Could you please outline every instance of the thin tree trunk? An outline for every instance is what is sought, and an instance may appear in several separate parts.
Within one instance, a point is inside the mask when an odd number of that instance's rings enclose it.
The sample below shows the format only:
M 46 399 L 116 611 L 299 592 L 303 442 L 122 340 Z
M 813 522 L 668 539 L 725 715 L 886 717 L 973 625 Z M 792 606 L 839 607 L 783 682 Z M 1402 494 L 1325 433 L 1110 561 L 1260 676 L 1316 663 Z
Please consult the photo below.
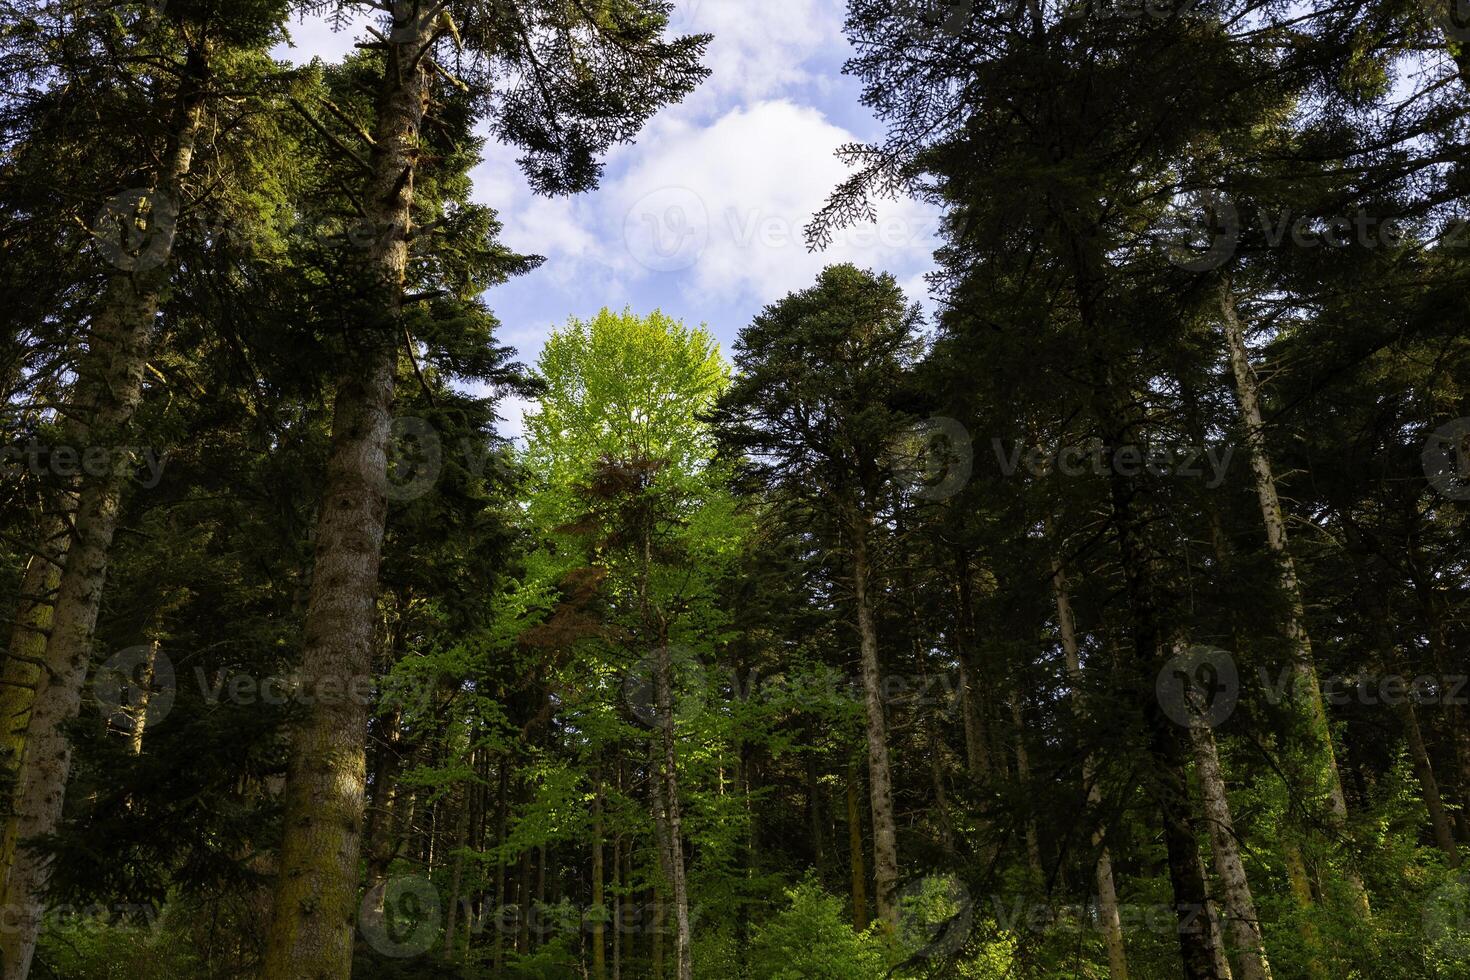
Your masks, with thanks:
M 1443 804 L 1431 761 L 1424 742 L 1416 708 L 1411 698 L 1405 700 L 1398 709 L 1405 729 L 1407 743 L 1437 844 L 1444 854 L 1449 868 L 1460 868 L 1461 862 L 1451 824 Z
M 456 849 L 453 862 L 446 923 L 443 940 L 443 958 L 447 961 L 451 961 L 464 874 L 465 852 L 467 846 L 470 827 L 470 800 L 471 784 L 466 783 L 458 821 L 456 836 Z
M 523 955 L 530 953 L 530 924 L 533 910 L 532 881 L 532 850 L 528 848 L 520 853 L 517 891 L 519 914 L 517 928 L 516 951 Z
M 1142 704 L 1152 762 L 1151 791 L 1161 814 L 1177 918 L 1179 922 L 1178 941 L 1186 980 L 1220 980 L 1219 951 L 1211 931 L 1199 927 L 1198 911 L 1208 906 L 1206 881 L 1201 871 L 1187 777 L 1188 733 L 1171 721 L 1152 697 Z M 1158 670 L 1164 647 L 1154 573 L 1154 559 L 1145 539 L 1146 518 L 1140 511 L 1135 482 L 1114 469 L 1110 475 L 1112 513 L 1132 622 L 1134 670 L 1150 677 Z M 1120 448 L 1130 444 L 1126 414 L 1111 402 L 1114 383 L 1104 368 L 1099 402 L 1105 458 L 1117 459 Z
M 496 863 L 495 868 L 495 905 L 493 918 L 494 928 L 492 959 L 496 974 L 504 967 L 504 948 L 505 916 L 508 909 L 508 880 L 503 850 L 508 833 L 509 791 L 508 775 L 509 755 L 503 753 L 498 768 Z
M 365 259 L 379 308 L 368 311 L 350 363 L 337 384 L 331 448 L 321 502 L 301 675 L 311 708 L 293 736 L 288 772 L 281 860 L 263 980 L 336 980 L 350 975 L 363 812 L 368 707 L 360 697 L 346 696 L 372 675 L 377 587 L 387 501 L 387 450 L 398 347 L 397 323 L 407 262 L 420 128 L 430 95 L 427 68 L 419 57 L 434 27 L 423 18 L 412 18 L 406 39 L 389 44 L 365 205 L 377 228 Z
M 1013 733 L 1017 778 L 1025 799 L 1033 799 L 1029 754 L 1025 744 L 1025 724 L 1018 692 L 1013 687 L 1009 701 Z M 1041 885 L 1045 880 L 1035 820 L 1028 804 L 1025 812 L 1024 835 L 1028 865 L 1033 881 Z
M 896 830 L 893 808 L 890 761 L 884 712 L 877 632 L 869 591 L 868 533 L 870 525 L 867 515 L 856 513 L 852 522 L 853 543 L 852 550 L 854 589 L 865 701 L 870 795 L 874 843 L 874 885 L 878 916 L 888 930 L 896 932 L 899 922 L 897 891 L 898 868 Z
M 814 865 L 820 872 L 826 863 L 825 859 L 824 834 L 822 821 L 816 761 L 815 754 L 808 753 L 806 759 L 806 767 L 809 829 L 812 838 Z
M 1265 441 L 1264 424 L 1256 385 L 1230 281 L 1225 279 L 1218 288 L 1221 319 L 1233 375 L 1242 424 L 1270 554 L 1276 566 L 1279 587 L 1289 607 L 1284 627 L 1292 648 L 1293 701 L 1303 710 L 1312 744 L 1308 747 L 1321 774 L 1323 785 L 1306 787 L 1311 793 L 1327 798 L 1329 823 L 1336 833 L 1346 832 L 1347 809 L 1328 720 L 1305 621 L 1305 606 L 1301 587 L 1289 549 L 1288 534 Z M 1370 915 L 1369 897 L 1350 856 L 1343 875 L 1361 915 Z
M 665 809 L 670 882 L 673 891 L 676 931 L 676 975 L 679 980 L 693 980 L 692 940 L 682 834 L 678 780 L 671 654 L 664 631 L 661 627 L 658 661 L 657 696 L 662 740 L 661 766 L 664 785 L 663 805 Z
M 115 466 L 107 474 L 83 480 L 75 518 L 74 535 L 58 585 L 43 669 L 31 710 L 30 723 L 16 781 L 13 811 L 6 823 L 2 852 L 11 859 L 5 871 L 5 906 L 17 925 L 0 933 L 0 965 L 6 978 L 22 980 L 28 975 L 39 931 L 49 871 L 40 854 L 24 846 L 25 842 L 54 832 L 60 820 L 71 762 L 71 745 L 62 728 L 79 713 L 111 547 L 117 524 L 124 473 Z M 92 324 L 89 348 L 78 370 L 77 390 L 92 445 L 119 447 L 127 444 L 127 432 L 142 395 L 142 381 L 160 301 L 173 267 L 167 260 L 151 269 L 113 274 Z M 208 53 L 196 49 L 189 54 L 177 103 L 177 118 L 152 199 L 156 202 L 179 202 L 182 183 L 192 168 L 196 142 L 205 114 Z M 171 251 L 173 228 L 157 229 Z
M 548 848 L 547 843 L 543 842 L 538 845 L 536 856 L 537 878 L 535 900 L 533 906 L 533 928 L 531 934 L 531 950 L 544 946 L 546 933 L 547 882 Z
M 968 557 L 961 553 L 956 555 L 954 596 L 956 607 L 954 634 L 956 659 L 959 665 L 960 703 L 965 739 L 967 769 L 972 781 L 978 784 L 989 778 L 991 768 L 983 700 L 974 682 L 975 629 L 973 605 L 973 588 Z
M 141 755 L 142 751 L 152 684 L 154 679 L 160 645 L 159 639 L 155 638 L 148 645 L 148 651 L 139 676 L 139 688 L 137 694 L 137 701 L 130 712 L 131 729 L 128 733 L 130 748 L 134 755 Z
M 1202 789 L 1205 819 L 1208 823 L 1217 871 L 1223 885 L 1227 932 L 1237 958 L 1243 980 L 1271 980 L 1272 975 L 1255 906 L 1239 851 L 1213 731 L 1196 712 L 1191 727 L 1196 749 L 1196 769 Z
M 593 921 L 592 930 L 593 976 L 598 980 L 605 980 L 607 970 L 606 957 L 606 926 L 604 922 L 606 898 L 604 888 L 604 863 L 603 786 L 600 771 L 594 773 L 595 789 L 593 804 L 591 891 Z M 615 865 L 617 857 L 615 851 L 614 860 Z
M 1436 843 L 1445 855 L 1447 865 L 1457 869 L 1461 862 L 1449 817 L 1444 806 L 1432 762 L 1425 743 L 1414 698 L 1404 698 L 1395 708 L 1403 727 L 1412 762 Z M 1390 605 L 1385 592 L 1375 589 L 1370 583 L 1364 604 L 1374 625 L 1375 638 L 1382 660 L 1383 669 L 1394 669 L 1406 674 L 1410 668 L 1395 642 L 1390 624 L 1394 622 Z
M 1442 592 L 1424 572 L 1418 546 L 1409 548 L 1407 570 L 1426 623 L 1426 631 L 1436 667 L 1443 679 L 1464 673 L 1463 662 L 1455 663 L 1447 622 L 1449 618 Z M 1449 707 L 1449 736 L 1452 744 L 1460 789 L 1461 817 L 1470 828 L 1470 714 L 1463 700 L 1456 699 Z M 1458 867 L 1458 855 L 1454 853 L 1452 866 Z M 1416 716 L 1413 723 L 1418 728 Z
M 1199 871 L 1206 884 L 1206 898 L 1204 911 L 1202 916 L 1209 936 L 1211 953 L 1214 959 L 1214 968 L 1222 980 L 1234 980 L 1226 952 L 1225 942 L 1221 931 L 1218 907 L 1209 888 L 1209 877 L 1201 857 L 1199 863 Z
M 628 880 L 623 876 L 622 838 L 620 834 L 615 834 L 613 842 L 613 866 L 612 939 L 612 980 L 621 980 L 622 942 L 624 907 L 624 890 Z
M 1099 911 L 1108 952 L 1110 977 L 1114 980 L 1128 980 L 1126 949 L 1110 852 L 1105 842 L 1106 828 L 1098 822 L 1092 829 L 1092 846 L 1098 855 L 1094 870 L 1099 900 Z M 1058 617 L 1059 631 L 1071 686 L 1071 698 L 1074 712 L 1080 719 L 1085 709 L 1082 699 L 1082 676 L 1076 626 L 1064 569 L 1059 559 L 1054 558 L 1052 564 L 1053 595 Z M 1101 791 L 1096 782 L 1093 761 L 1090 755 L 1083 759 L 1083 778 L 1087 788 L 1088 806 L 1096 812 L 1102 805 Z
M 869 923 L 867 905 L 866 882 L 861 811 L 859 803 L 858 767 L 850 761 L 848 768 L 846 793 L 853 924 L 858 932 L 866 931 Z
M 1198 911 L 1206 905 L 1206 883 L 1201 871 L 1188 784 L 1189 734 L 1167 717 L 1156 698 L 1146 697 L 1141 705 L 1150 762 L 1145 771 L 1149 790 L 1161 814 L 1178 930 L 1177 937 L 1184 980 L 1218 980 L 1217 953 L 1211 933 L 1197 928 Z M 1099 307 L 1105 292 L 1094 241 L 1084 228 L 1076 227 L 1064 202 L 1053 200 L 1056 215 L 1064 216 L 1063 231 L 1088 367 L 1091 399 L 1104 459 L 1118 459 L 1124 449 L 1138 451 L 1130 409 L 1130 387 L 1117 379 L 1111 340 L 1117 328 Z M 1147 495 L 1139 480 L 1112 466 L 1108 474 L 1110 521 L 1117 542 L 1132 635 L 1133 656 L 1129 672 L 1139 685 L 1150 684 L 1167 657 L 1154 554 L 1147 540 Z

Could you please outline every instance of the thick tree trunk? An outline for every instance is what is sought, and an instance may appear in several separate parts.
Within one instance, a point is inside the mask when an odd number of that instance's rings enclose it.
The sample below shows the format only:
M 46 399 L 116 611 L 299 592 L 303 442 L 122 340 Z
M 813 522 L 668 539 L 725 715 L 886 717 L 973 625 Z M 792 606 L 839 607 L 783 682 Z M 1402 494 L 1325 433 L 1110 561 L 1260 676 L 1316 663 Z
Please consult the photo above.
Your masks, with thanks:
M 1347 809 L 1327 715 L 1306 627 L 1304 599 L 1289 547 L 1285 522 L 1266 445 L 1264 427 L 1255 380 L 1229 280 L 1219 286 L 1221 321 L 1230 359 L 1242 424 L 1270 554 L 1276 566 L 1278 585 L 1288 605 L 1285 630 L 1292 647 L 1292 698 L 1304 715 L 1311 743 L 1307 748 L 1321 775 L 1321 785 L 1304 787 L 1310 794 L 1327 799 L 1329 824 L 1338 834 L 1346 831 Z M 1367 916 L 1371 910 L 1366 890 L 1350 856 L 1343 875 L 1360 913 Z
M 1108 952 L 1110 977 L 1114 980 L 1129 980 L 1125 943 L 1110 852 L 1105 842 L 1106 828 L 1099 822 L 1092 830 L 1092 845 L 1098 855 L 1095 867 L 1095 879 L 1098 892 L 1100 917 Z M 1082 698 L 1082 674 L 1080 660 L 1080 649 L 1065 571 L 1059 559 L 1054 558 L 1052 565 L 1052 583 L 1060 636 L 1071 686 L 1071 697 L 1074 713 L 1081 718 L 1085 708 Z M 1083 778 L 1087 788 L 1088 806 L 1097 811 L 1102 805 L 1101 792 L 1096 781 L 1093 761 L 1090 755 L 1083 760 Z
M 301 676 L 303 694 L 312 700 L 307 716 L 293 734 L 286 792 L 283 843 L 263 980 L 339 980 L 350 974 L 363 816 L 368 705 L 356 694 L 372 676 L 376 596 L 386 509 L 388 443 L 398 341 L 397 325 L 408 253 L 420 128 L 429 98 L 428 68 L 415 58 L 426 46 L 433 26 L 416 17 L 407 38 L 391 45 L 377 120 L 366 205 L 376 227 L 365 259 L 378 308 L 367 310 L 360 337 L 337 387 L 331 448 L 318 519 L 313 577 L 307 614 Z
M 68 519 L 60 516 L 43 519 L 41 540 L 26 566 L 3 667 L 0 671 L 0 785 L 13 786 L 19 771 L 32 704 L 39 684 L 69 535 Z M 9 868 L 10 854 L 0 855 L 0 868 Z
M 14 804 L 0 852 L 11 857 L 5 876 L 5 906 L 18 926 L 0 933 L 0 965 L 7 980 L 25 980 L 39 932 L 49 872 L 40 855 L 24 846 L 26 841 L 54 832 L 60 821 L 71 762 L 71 746 L 62 729 L 79 711 L 120 503 L 124 473 L 115 466 L 103 476 L 83 479 L 76 512 L 73 538 L 58 585 L 46 651 L 15 786 Z M 162 293 L 173 266 L 166 261 L 150 269 L 113 274 L 92 323 L 87 352 L 79 366 L 76 386 L 91 445 L 114 447 L 127 445 L 127 432 L 142 395 L 142 381 Z M 177 104 L 177 119 L 153 197 L 154 201 L 178 202 L 182 183 L 192 168 L 196 141 L 204 116 L 207 55 L 199 50 L 190 54 Z M 155 228 L 171 252 L 173 227 Z
M 874 881 L 876 906 L 879 918 L 888 930 L 896 930 L 899 923 L 897 888 L 898 871 L 896 829 L 893 808 L 890 762 L 885 720 L 877 632 L 869 589 L 868 537 L 870 522 L 865 514 L 855 514 L 852 523 L 852 552 L 854 591 L 865 702 L 870 796 L 874 843 Z
M 846 789 L 852 912 L 854 928 L 859 932 L 866 930 L 869 923 L 867 905 L 866 880 L 861 810 L 859 803 L 858 766 L 849 762 Z

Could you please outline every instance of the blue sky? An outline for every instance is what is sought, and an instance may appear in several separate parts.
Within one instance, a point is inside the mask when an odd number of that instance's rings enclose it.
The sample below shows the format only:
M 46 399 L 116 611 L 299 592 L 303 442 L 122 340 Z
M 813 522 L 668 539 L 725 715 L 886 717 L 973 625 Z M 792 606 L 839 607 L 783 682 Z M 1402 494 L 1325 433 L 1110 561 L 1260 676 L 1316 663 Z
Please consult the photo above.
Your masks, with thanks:
M 924 299 L 923 274 L 931 270 L 935 213 L 912 200 L 882 204 L 877 224 L 846 230 L 825 253 L 808 254 L 801 230 L 847 171 L 832 155 L 839 144 L 878 136 L 878 126 L 858 100 L 859 86 L 840 71 L 850 51 L 842 32 L 844 0 L 676 0 L 673 30 L 714 34 L 706 62 L 713 74 L 694 95 L 654 117 L 635 143 L 612 150 L 600 189 L 574 198 L 547 199 L 532 195 L 514 162 L 515 150 L 491 144 L 474 176 L 476 199 L 498 210 L 505 225 L 503 239 L 511 248 L 547 257 L 542 268 L 493 291 L 487 299 L 503 324 L 502 339 L 533 364 L 549 331 L 572 316 L 588 317 L 604 306 L 646 312 L 655 308 L 688 322 L 707 324 L 727 351 L 736 334 L 764 305 L 811 283 L 822 265 L 841 260 L 893 273 L 913 299 Z M 357 39 L 352 32 L 334 33 L 323 20 L 292 25 L 294 49 L 279 53 L 296 61 L 340 58 Z M 504 431 L 518 436 L 523 405 L 506 404 Z

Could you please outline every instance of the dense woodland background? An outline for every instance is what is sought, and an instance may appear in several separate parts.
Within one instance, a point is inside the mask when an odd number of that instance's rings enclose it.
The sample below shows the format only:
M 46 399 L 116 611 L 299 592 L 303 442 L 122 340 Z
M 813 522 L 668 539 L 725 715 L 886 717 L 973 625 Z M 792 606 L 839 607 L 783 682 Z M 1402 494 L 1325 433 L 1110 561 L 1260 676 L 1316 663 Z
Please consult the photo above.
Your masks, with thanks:
M 0 959 L 4 977 L 200 977 L 985 978 L 1470 978 L 1470 600 L 1466 517 L 1470 491 L 1469 19 L 1451 0 L 849 1 L 850 65 L 887 137 L 843 151 L 853 173 L 807 230 L 816 250 L 887 196 L 914 195 L 944 210 L 931 317 L 882 270 L 839 265 L 767 307 L 721 352 L 708 329 L 637 309 L 567 320 L 532 366 L 496 342 L 495 286 L 539 265 L 499 240 L 499 216 L 471 200 L 468 174 L 483 154 L 515 154 L 538 193 L 572 195 L 596 186 L 604 152 L 700 85 L 706 36 L 674 37 L 658 0 L 0 0 L 0 361 L 5 453 L 0 476 L 0 741 L 4 806 Z M 292 16 L 378 11 L 346 61 L 295 68 L 268 55 Z M 522 445 L 497 436 L 497 405 L 512 395 L 536 400 Z

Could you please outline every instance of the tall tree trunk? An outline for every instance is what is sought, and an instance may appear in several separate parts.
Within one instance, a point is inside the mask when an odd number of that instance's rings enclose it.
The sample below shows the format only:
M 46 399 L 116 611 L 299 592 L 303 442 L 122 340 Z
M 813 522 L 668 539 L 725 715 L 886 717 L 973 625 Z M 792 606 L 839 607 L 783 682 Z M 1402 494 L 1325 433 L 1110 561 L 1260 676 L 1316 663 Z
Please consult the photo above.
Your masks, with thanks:
M 1202 916 L 1207 930 L 1215 969 L 1222 980 L 1234 980 L 1226 952 L 1225 942 L 1220 927 L 1220 917 L 1217 904 L 1210 889 L 1209 878 L 1201 857 L 1199 863 L 1200 874 L 1206 883 L 1206 906 Z
M 1034 798 L 1028 749 L 1025 743 L 1025 723 L 1019 693 L 1013 684 L 1010 692 L 1009 705 L 1012 723 L 1014 753 L 1016 765 L 1017 781 L 1021 789 L 1022 798 L 1029 801 Z M 1044 884 L 1045 880 L 1035 819 L 1028 803 L 1024 818 L 1023 831 L 1028 868 L 1034 882 L 1039 885 Z
M 825 866 L 825 853 L 823 824 L 821 816 L 820 793 L 815 753 L 806 753 L 806 771 L 809 831 L 812 839 L 814 865 L 820 872 Z
M 612 934 L 612 980 L 621 980 L 622 954 L 622 941 L 624 917 L 624 891 L 628 881 L 623 872 L 623 857 L 622 836 L 615 833 L 613 841 L 613 871 Z
M 854 928 L 860 932 L 866 930 L 869 923 L 867 905 L 866 883 L 861 810 L 859 803 L 858 768 L 855 763 L 849 762 L 846 789 L 852 910 Z
M 14 790 L 14 804 L 0 852 L 11 858 L 5 872 L 5 906 L 16 920 L 16 929 L 0 931 L 0 965 L 7 980 L 27 978 L 39 932 L 48 879 L 46 863 L 24 842 L 52 833 L 59 825 L 71 762 L 71 746 L 62 727 L 79 713 L 111 547 L 117 524 L 124 473 L 115 465 L 105 475 L 83 478 L 72 540 L 57 588 L 51 628 Z M 89 348 L 81 362 L 75 387 L 91 445 L 122 447 L 142 393 L 142 381 L 161 298 L 173 266 L 166 260 L 154 267 L 112 274 L 91 326 Z M 172 208 L 181 200 L 183 182 L 192 169 L 196 142 L 205 115 L 208 52 L 197 48 L 189 53 L 176 103 L 174 128 L 151 197 L 155 207 Z M 163 236 L 164 254 L 172 252 L 172 226 L 153 229 Z
M 986 720 L 982 695 L 975 683 L 976 667 L 971 661 L 975 654 L 975 632 L 973 601 L 973 586 L 968 556 L 957 553 L 955 565 L 956 582 L 954 591 L 956 607 L 954 639 L 959 670 L 960 699 L 965 739 L 967 768 L 972 781 L 978 784 L 989 778 L 991 768 Z
M 1407 557 L 1406 568 L 1425 621 L 1427 634 L 1436 669 L 1442 678 L 1463 675 L 1466 666 L 1462 657 L 1457 663 L 1450 638 L 1448 623 L 1450 618 L 1442 591 L 1424 570 L 1422 556 L 1414 533 Z M 1462 699 L 1456 699 L 1448 707 L 1449 731 L 1459 780 L 1461 816 L 1470 829 L 1470 712 Z M 1452 855 L 1454 866 L 1458 866 L 1458 855 Z M 1414 722 L 1417 729 L 1417 716 Z
M 607 970 L 606 957 L 606 928 L 604 919 L 606 899 L 604 888 L 604 864 L 603 785 L 600 771 L 594 773 L 595 791 L 593 802 L 593 819 L 591 900 L 593 908 L 592 941 L 593 966 L 592 970 L 595 980 L 605 980 Z
M 669 877 L 673 893 L 676 931 L 676 980 L 692 980 L 692 940 L 680 810 L 673 689 L 672 659 L 665 632 L 661 623 L 657 686 L 658 711 L 661 731 L 661 777 L 664 790 L 662 802 L 665 812 Z
M 1202 789 L 1204 816 L 1207 821 L 1217 870 L 1223 885 L 1227 932 L 1237 958 L 1243 980 L 1271 980 L 1272 976 L 1258 917 L 1238 847 L 1213 731 L 1196 711 L 1191 727 L 1196 749 L 1196 770 Z
M 857 512 L 852 515 L 852 554 L 855 604 L 860 643 L 861 667 L 865 699 L 870 799 L 873 823 L 875 900 L 879 918 L 889 930 L 896 931 L 899 923 L 897 892 L 898 869 L 896 831 L 893 808 L 890 761 L 886 730 L 876 624 L 869 591 L 870 563 L 868 553 L 868 536 L 871 523 L 867 515 Z
M 1450 867 L 1458 868 L 1461 862 L 1449 817 L 1445 808 L 1421 726 L 1413 697 L 1403 698 L 1395 709 L 1404 728 L 1405 738 L 1435 840 Z M 1397 645 L 1390 625 L 1395 622 L 1386 589 L 1375 588 L 1370 580 L 1362 602 L 1373 624 L 1374 638 L 1379 651 L 1381 670 L 1395 670 L 1406 676 L 1411 668 Z
M 148 710 L 160 646 L 160 641 L 155 637 L 148 643 L 148 651 L 139 673 L 139 688 L 136 702 L 128 713 L 131 727 L 128 733 L 130 749 L 134 755 L 141 755 L 146 727 Z
M 1444 854 L 1449 868 L 1460 868 L 1461 862 L 1451 824 L 1442 801 L 1431 760 L 1424 742 L 1416 708 L 1412 698 L 1407 698 L 1398 708 L 1413 764 L 1437 845 Z
M 470 796 L 472 784 L 466 782 L 464 786 L 464 794 L 457 823 L 456 843 L 448 902 L 447 916 L 444 932 L 442 954 L 444 959 L 449 962 L 452 958 L 455 934 L 464 876 L 465 852 L 467 847 L 470 828 Z
M 1184 980 L 1220 980 L 1214 936 L 1198 927 L 1198 911 L 1207 906 L 1206 884 L 1200 863 L 1188 784 L 1189 732 L 1169 719 L 1155 697 L 1144 697 L 1141 706 L 1150 762 L 1145 771 L 1149 791 L 1161 814 L 1178 930 L 1177 935 Z M 1104 459 L 1116 460 L 1126 448 L 1140 453 L 1130 412 L 1131 388 L 1116 377 L 1115 355 L 1118 327 L 1100 308 L 1106 290 L 1092 229 L 1076 225 L 1077 215 L 1064 201 L 1052 200 L 1052 206 L 1061 224 L 1087 364 L 1090 399 Z M 1149 688 L 1168 655 L 1153 550 L 1147 540 L 1147 492 L 1138 479 L 1113 466 L 1108 473 L 1110 521 L 1118 548 L 1132 635 L 1133 656 L 1129 671 L 1140 688 Z
M 1105 842 L 1106 828 L 1098 821 L 1091 831 L 1092 845 L 1098 856 L 1094 868 L 1099 900 L 1099 911 L 1108 952 L 1110 977 L 1114 980 L 1129 980 L 1125 943 L 1110 852 Z M 1058 617 L 1059 632 L 1071 686 L 1071 697 L 1074 714 L 1080 718 L 1086 709 L 1082 699 L 1082 674 L 1080 662 L 1080 650 L 1065 570 L 1059 558 L 1054 558 L 1052 564 L 1053 595 Z M 1087 788 L 1088 805 L 1095 813 L 1102 805 L 1101 791 L 1096 781 L 1093 758 L 1089 755 L 1083 759 L 1083 778 Z
M 505 918 L 508 908 L 508 878 L 503 850 L 508 834 L 509 800 L 509 753 L 502 753 L 498 769 L 497 813 L 496 820 L 495 905 L 493 919 L 494 927 L 492 961 L 496 974 L 504 968 L 504 948 Z
M 1279 587 L 1288 607 L 1285 631 L 1292 648 L 1292 698 L 1304 715 L 1311 744 L 1307 747 L 1323 785 L 1304 787 L 1314 796 L 1326 796 L 1329 825 L 1340 834 L 1346 831 L 1347 809 L 1327 715 L 1306 627 L 1304 599 L 1288 544 L 1288 534 L 1265 441 L 1264 425 L 1257 389 L 1231 285 L 1228 279 L 1219 284 L 1219 300 L 1221 319 L 1236 389 L 1237 399 L 1269 552 L 1275 564 Z M 1360 913 L 1367 916 L 1371 911 L 1366 890 L 1350 856 L 1343 875 Z
M 293 735 L 287 781 L 281 862 L 263 979 L 268 980 L 336 980 L 349 976 L 363 813 L 368 706 L 358 697 L 344 696 L 372 674 L 376 596 L 386 510 L 387 453 L 398 344 L 397 320 L 401 305 L 411 223 L 420 128 L 429 98 L 428 70 L 419 58 L 435 28 L 416 16 L 408 30 L 393 35 L 379 103 L 366 206 L 376 230 L 366 258 L 378 308 L 370 311 L 336 391 L 331 448 L 321 500 L 301 673 L 303 694 L 311 699 L 311 708 Z
M 532 850 L 527 848 L 520 853 L 517 893 L 519 912 L 517 927 L 516 949 L 522 956 L 531 952 L 531 918 L 534 913 L 532 889 Z

